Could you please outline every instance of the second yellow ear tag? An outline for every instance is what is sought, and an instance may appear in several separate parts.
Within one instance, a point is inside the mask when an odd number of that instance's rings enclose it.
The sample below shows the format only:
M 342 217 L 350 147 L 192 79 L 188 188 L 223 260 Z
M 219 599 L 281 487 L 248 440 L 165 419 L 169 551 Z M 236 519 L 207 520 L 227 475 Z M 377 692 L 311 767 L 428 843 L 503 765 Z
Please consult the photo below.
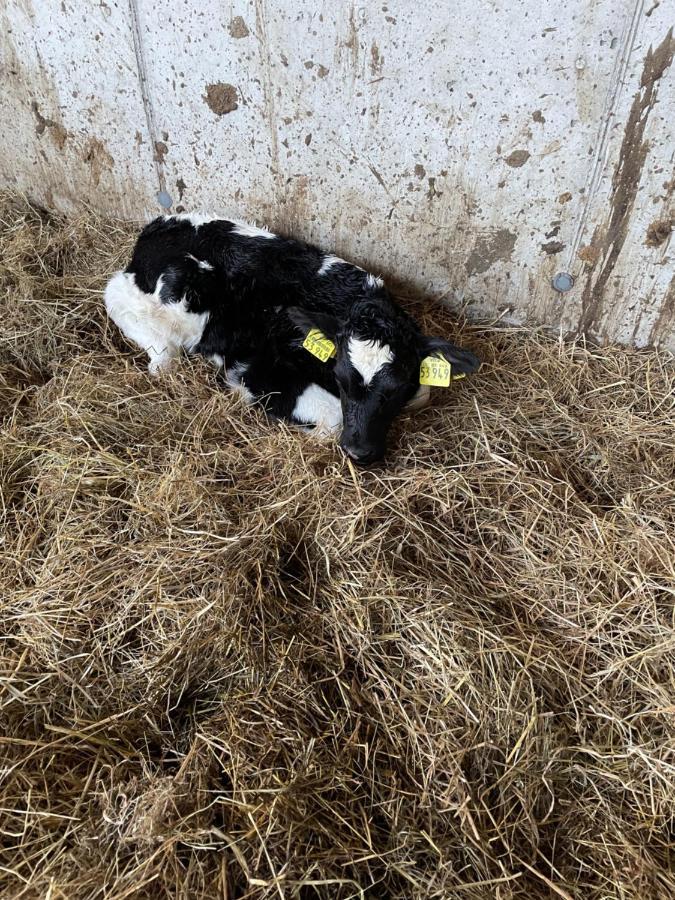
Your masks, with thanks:
M 307 335 L 303 343 L 303 347 L 323 362 L 325 362 L 332 357 L 336 355 L 336 351 L 334 343 L 324 336 L 320 330 L 316 329 L 311 329 Z
M 436 356 L 428 356 L 421 361 L 420 368 L 420 384 L 430 386 L 447 387 L 450 385 L 451 377 L 451 365 L 443 358 Z

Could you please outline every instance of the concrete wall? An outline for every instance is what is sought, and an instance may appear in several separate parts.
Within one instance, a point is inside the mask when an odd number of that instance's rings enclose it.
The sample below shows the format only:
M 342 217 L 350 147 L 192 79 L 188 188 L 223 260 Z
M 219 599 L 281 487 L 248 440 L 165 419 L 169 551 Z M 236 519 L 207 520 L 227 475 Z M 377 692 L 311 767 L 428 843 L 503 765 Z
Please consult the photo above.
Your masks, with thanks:
M 236 214 L 312 240 L 416 290 L 468 309 L 473 317 L 510 323 L 544 323 L 571 335 L 583 332 L 596 339 L 675 348 L 675 287 L 671 235 L 675 182 L 673 167 L 675 116 L 673 10 L 670 0 L 382 0 L 360 4 L 321 0 L 6 0 L 0 12 L 0 55 L 3 126 L 0 130 L 0 179 L 51 207 L 70 211 L 85 201 L 113 215 L 137 218 L 161 211 L 157 194 L 174 210 L 199 208 Z M 571 291 L 558 294 L 550 284 L 556 273 L 570 273 L 576 281 Z

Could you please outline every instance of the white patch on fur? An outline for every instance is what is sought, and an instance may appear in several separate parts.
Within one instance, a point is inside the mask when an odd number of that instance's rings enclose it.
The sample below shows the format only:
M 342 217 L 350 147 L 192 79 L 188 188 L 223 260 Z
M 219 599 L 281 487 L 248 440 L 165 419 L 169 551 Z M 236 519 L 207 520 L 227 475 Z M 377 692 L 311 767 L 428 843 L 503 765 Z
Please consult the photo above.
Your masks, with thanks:
M 216 367 L 221 368 L 224 366 L 224 359 L 222 355 L 218 354 L 211 354 L 209 359 Z
M 427 385 L 420 385 L 414 397 L 407 403 L 405 408 L 409 410 L 416 410 L 421 409 L 428 405 L 430 397 L 430 387 Z
M 348 354 L 352 364 L 362 377 L 365 385 L 368 385 L 383 366 L 392 362 L 394 357 L 390 347 L 375 340 L 364 340 L 352 337 L 348 341 Z
M 195 228 L 199 228 L 200 226 L 214 221 L 218 221 L 220 217 L 212 214 L 194 213 L 181 213 L 173 215 L 167 215 L 163 217 L 166 219 L 174 218 L 178 220 L 190 222 Z
M 188 253 L 187 258 L 191 259 L 197 263 L 199 268 L 204 270 L 211 271 L 215 268 L 208 262 L 204 260 L 199 259 L 193 255 Z
M 342 411 L 340 399 L 312 382 L 298 397 L 292 414 L 293 418 L 299 423 L 314 425 L 317 436 L 329 436 L 338 431 L 342 425 Z
M 248 404 L 252 404 L 255 399 L 252 393 L 243 382 L 242 378 L 248 369 L 248 364 L 244 363 L 236 363 L 227 369 L 225 377 L 226 382 L 233 392 L 237 394 Z
M 272 239 L 276 238 L 276 235 L 268 230 L 257 226 L 242 222 L 238 222 L 231 220 L 235 226 L 232 230 L 232 233 L 242 236 L 255 238 L 255 237 L 268 239 Z
M 276 235 L 265 228 L 225 216 L 220 216 L 213 214 L 191 213 L 181 213 L 173 216 L 167 215 L 164 219 L 173 218 L 190 222 L 196 228 L 211 222 L 228 222 L 233 225 L 232 233 L 242 236 L 249 237 L 258 237 L 268 239 L 273 239 L 277 237 Z
M 319 276 L 324 275 L 335 265 L 345 263 L 345 260 L 333 255 L 328 255 L 323 258 L 321 266 L 317 273 Z
M 197 314 L 188 311 L 184 299 L 179 302 L 162 304 L 159 297 L 162 282 L 159 278 L 154 294 L 148 294 L 138 289 L 133 273 L 118 272 L 108 282 L 104 294 L 105 305 L 109 316 L 122 332 L 126 338 L 147 352 L 150 359 L 148 369 L 153 374 L 169 365 L 182 349 L 190 351 L 199 343 L 209 317 L 209 312 Z
M 384 286 L 384 282 L 382 278 L 375 276 L 371 274 L 368 274 L 366 279 L 368 286 L 381 288 Z

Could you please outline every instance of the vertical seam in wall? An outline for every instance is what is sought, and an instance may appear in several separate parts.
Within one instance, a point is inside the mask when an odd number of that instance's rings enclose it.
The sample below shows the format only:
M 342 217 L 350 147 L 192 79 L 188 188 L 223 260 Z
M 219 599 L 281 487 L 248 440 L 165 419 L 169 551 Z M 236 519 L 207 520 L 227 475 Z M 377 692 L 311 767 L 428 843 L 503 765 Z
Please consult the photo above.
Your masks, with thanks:
M 263 72 L 263 93 L 265 109 L 263 113 L 267 116 L 270 135 L 270 154 L 274 180 L 278 185 L 280 177 L 280 167 L 278 141 L 276 108 L 270 66 L 270 53 L 266 19 L 265 0 L 255 0 L 256 31 L 259 44 L 260 59 Z
M 617 104 L 620 97 L 637 35 L 639 23 L 644 7 L 644 0 L 636 0 L 623 44 L 614 67 L 603 114 L 601 127 L 598 132 L 596 150 L 591 168 L 585 186 L 585 202 L 574 233 L 567 260 L 567 271 L 573 272 L 578 250 L 589 219 L 591 206 L 601 181 Z
M 147 72 L 140 29 L 137 0 L 129 0 L 129 5 L 131 17 L 132 34 L 137 71 L 147 128 L 149 135 L 153 162 L 160 192 L 166 190 L 166 181 L 162 162 L 158 159 L 156 146 L 158 135 L 151 98 L 148 86 Z

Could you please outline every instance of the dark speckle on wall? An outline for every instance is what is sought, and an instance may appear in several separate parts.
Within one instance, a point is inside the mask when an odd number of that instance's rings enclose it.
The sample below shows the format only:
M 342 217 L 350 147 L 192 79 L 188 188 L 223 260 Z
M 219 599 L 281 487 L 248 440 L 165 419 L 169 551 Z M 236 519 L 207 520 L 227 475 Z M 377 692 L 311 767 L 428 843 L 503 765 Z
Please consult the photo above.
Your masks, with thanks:
M 206 86 L 206 93 L 204 97 L 205 102 L 216 115 L 221 116 L 230 113 L 238 108 L 238 93 L 236 87 L 228 83 L 217 82 Z
M 236 39 L 241 39 L 247 37 L 250 33 L 250 32 L 242 16 L 234 16 L 228 26 L 228 31 L 231 36 Z
M 522 149 L 515 150 L 505 158 L 506 164 L 513 168 L 520 168 L 525 164 L 530 157 L 529 151 Z
M 647 229 L 646 244 L 651 247 L 658 247 L 667 241 L 673 229 L 673 220 L 669 219 L 660 219 L 652 222 Z
M 163 141 L 155 141 L 155 150 L 154 159 L 156 162 L 163 163 L 166 155 L 168 152 L 168 148 L 167 144 Z

